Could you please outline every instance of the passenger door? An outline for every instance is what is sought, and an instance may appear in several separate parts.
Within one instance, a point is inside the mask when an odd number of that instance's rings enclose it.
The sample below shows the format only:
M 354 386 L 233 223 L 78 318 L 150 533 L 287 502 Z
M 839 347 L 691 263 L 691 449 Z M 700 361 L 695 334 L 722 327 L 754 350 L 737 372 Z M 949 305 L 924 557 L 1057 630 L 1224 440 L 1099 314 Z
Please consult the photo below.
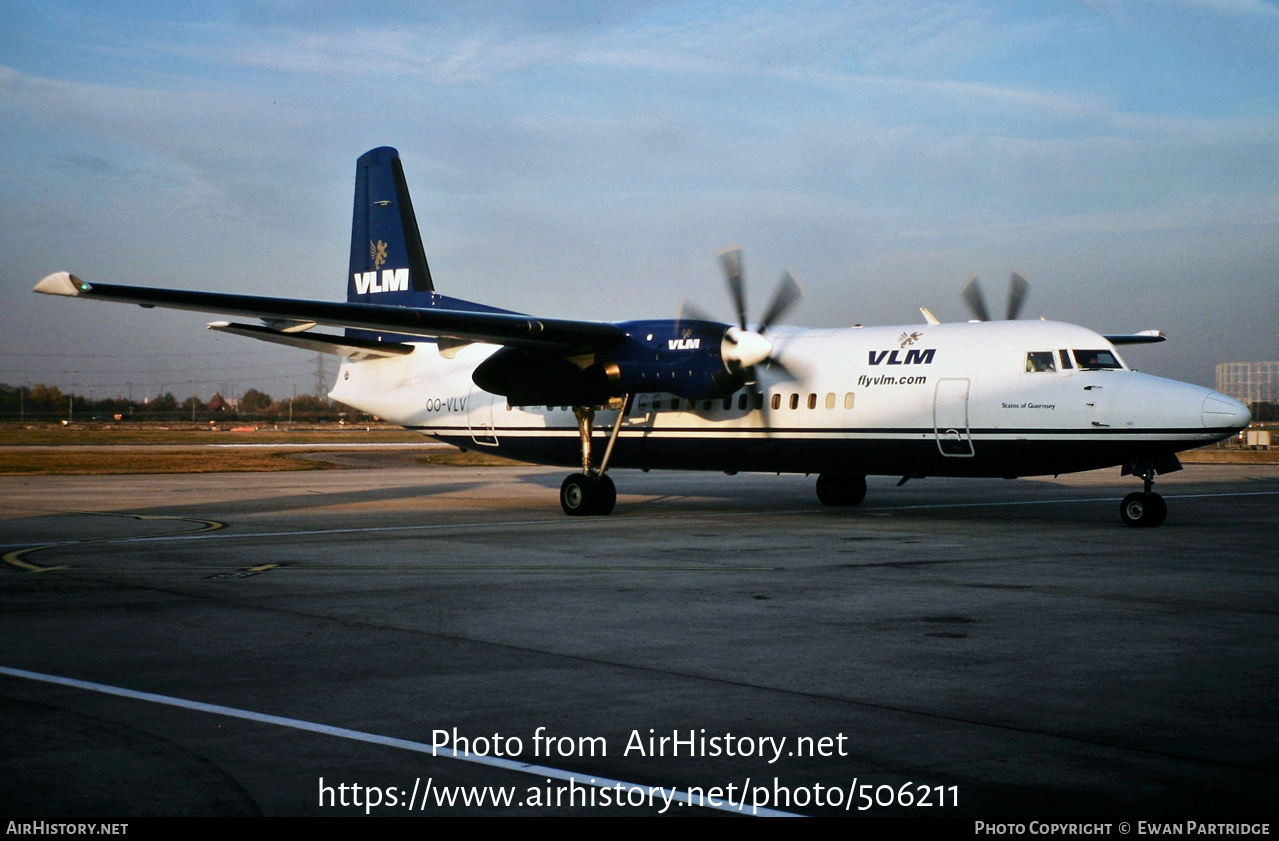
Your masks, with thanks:
M 966 378 L 946 378 L 938 381 L 935 391 L 934 410 L 934 429 L 937 444 L 942 455 L 949 457 L 972 457 L 974 453 L 968 421 L 968 401 L 970 380 Z

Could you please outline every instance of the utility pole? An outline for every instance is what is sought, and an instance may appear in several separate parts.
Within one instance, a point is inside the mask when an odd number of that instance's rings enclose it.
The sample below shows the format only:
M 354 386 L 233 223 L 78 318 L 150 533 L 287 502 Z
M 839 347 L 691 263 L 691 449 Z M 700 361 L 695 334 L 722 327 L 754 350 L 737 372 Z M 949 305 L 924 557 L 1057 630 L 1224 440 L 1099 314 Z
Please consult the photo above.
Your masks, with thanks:
M 327 378 L 324 365 L 325 361 L 324 354 L 317 352 L 316 357 L 316 364 L 314 390 L 314 396 L 318 399 L 322 400 L 326 391 Z

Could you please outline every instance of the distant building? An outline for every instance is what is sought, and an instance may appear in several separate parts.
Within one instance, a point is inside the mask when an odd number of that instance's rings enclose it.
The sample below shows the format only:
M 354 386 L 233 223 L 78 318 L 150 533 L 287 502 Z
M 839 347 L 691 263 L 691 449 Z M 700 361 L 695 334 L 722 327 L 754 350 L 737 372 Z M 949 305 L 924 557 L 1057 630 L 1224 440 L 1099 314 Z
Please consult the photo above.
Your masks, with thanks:
M 1216 368 L 1216 389 L 1221 392 L 1238 400 L 1252 408 L 1254 419 L 1262 419 L 1266 412 L 1259 412 L 1258 408 L 1269 409 L 1279 402 L 1279 362 L 1232 362 L 1218 364 Z M 1270 404 L 1263 407 L 1258 404 Z
M 231 401 L 228 401 L 222 397 L 220 393 L 215 393 L 210 401 L 204 407 L 205 411 L 212 412 L 217 412 L 234 411 L 234 406 Z

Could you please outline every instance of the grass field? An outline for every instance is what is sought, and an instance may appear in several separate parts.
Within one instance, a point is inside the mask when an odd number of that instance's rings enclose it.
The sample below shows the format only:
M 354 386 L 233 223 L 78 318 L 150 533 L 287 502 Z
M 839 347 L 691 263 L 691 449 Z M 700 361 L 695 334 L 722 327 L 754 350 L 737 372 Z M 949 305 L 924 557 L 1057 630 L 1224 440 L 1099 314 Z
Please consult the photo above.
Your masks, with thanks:
M 287 426 L 243 424 L 224 424 L 212 427 L 207 424 L 158 424 L 101 422 L 94 423 L 62 425 L 58 423 L 28 424 L 9 423 L 0 425 L 0 445 L 37 445 L 170 444 L 249 443 L 421 443 L 424 437 L 402 428 L 384 424 L 340 426 L 336 424 Z M 254 431 L 230 431 L 242 427 L 254 428 Z
M 150 452 L 143 450 L 71 450 L 55 447 L 33 447 L 21 449 L 0 449 L 0 475 L 72 475 L 154 473 L 265 472 L 317 470 L 336 466 L 324 462 L 293 457 L 299 453 L 295 450 L 281 451 L 258 450 L 194 451 L 161 450 Z
M 355 451 L 367 452 L 378 445 L 427 444 L 429 439 L 398 427 L 378 425 L 356 427 L 333 425 L 289 428 L 261 427 L 253 431 L 232 432 L 229 427 L 214 429 L 199 425 L 97 423 L 79 425 L 43 424 L 0 424 L 0 475 L 60 475 L 302 471 L 344 468 L 324 456 Z M 417 465 L 492 466 L 518 463 L 482 452 L 462 451 L 449 447 L 424 451 L 415 448 L 404 452 L 404 458 Z M 253 444 L 253 448 L 222 447 L 210 448 L 210 444 Z M 308 444 L 325 446 L 308 450 Z

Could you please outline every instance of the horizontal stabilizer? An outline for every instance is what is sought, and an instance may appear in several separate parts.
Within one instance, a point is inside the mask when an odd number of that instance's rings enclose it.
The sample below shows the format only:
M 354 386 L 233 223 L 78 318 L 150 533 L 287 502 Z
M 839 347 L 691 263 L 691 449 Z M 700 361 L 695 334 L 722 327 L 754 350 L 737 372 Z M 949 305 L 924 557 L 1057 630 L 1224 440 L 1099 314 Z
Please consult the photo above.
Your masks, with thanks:
M 1167 336 L 1159 330 L 1147 330 L 1133 334 L 1105 335 L 1105 338 L 1114 345 L 1125 345 L 1146 344 L 1162 342 L 1166 340 Z
M 414 349 L 412 345 L 393 342 L 380 342 L 323 334 L 288 333 L 262 326 L 223 322 L 214 322 L 207 325 L 209 329 L 236 335 L 245 336 L 273 343 L 359 360 L 371 358 L 384 358 L 411 354 Z

